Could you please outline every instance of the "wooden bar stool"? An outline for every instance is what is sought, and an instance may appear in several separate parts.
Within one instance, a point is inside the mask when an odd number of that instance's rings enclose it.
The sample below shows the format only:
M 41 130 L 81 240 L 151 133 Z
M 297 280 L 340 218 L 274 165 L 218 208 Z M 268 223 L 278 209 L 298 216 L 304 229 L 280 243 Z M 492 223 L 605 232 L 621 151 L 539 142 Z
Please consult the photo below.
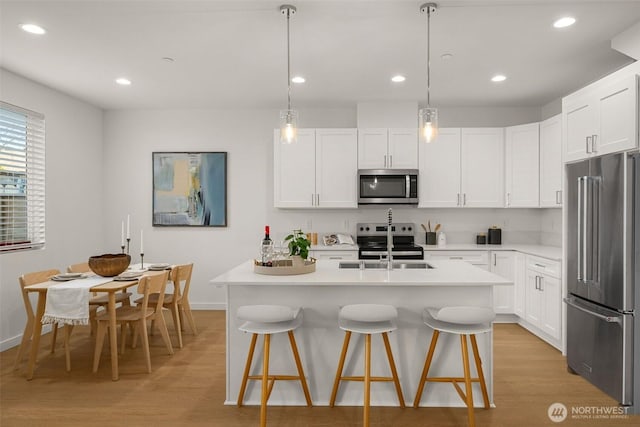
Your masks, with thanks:
M 260 422 L 261 427 L 266 426 L 266 409 L 268 400 L 276 380 L 300 380 L 305 397 L 308 406 L 312 406 L 311 398 L 300 359 L 293 331 L 302 324 L 302 309 L 276 305 L 252 305 L 238 307 L 237 319 L 244 322 L 240 325 L 239 330 L 253 334 L 237 402 L 238 407 L 242 406 L 248 380 L 262 380 Z M 299 376 L 283 375 L 269 375 L 269 362 L 270 340 L 271 334 L 287 332 Z M 263 366 L 262 375 L 249 375 L 258 335 L 264 335 Z
M 369 426 L 370 398 L 370 383 L 374 381 L 393 381 L 395 386 L 400 405 L 404 409 L 405 404 L 387 333 L 397 329 L 395 322 L 397 318 L 397 309 L 391 305 L 369 304 L 355 304 L 342 307 L 339 314 L 339 327 L 345 331 L 345 337 L 330 400 L 330 406 L 334 408 L 340 381 L 364 381 L 364 403 L 363 426 Z M 365 363 L 364 376 L 342 376 L 346 356 L 352 331 L 365 335 Z M 371 364 L 371 334 L 382 334 L 383 339 L 391 371 L 393 377 L 372 377 L 370 372 Z
M 479 382 L 483 397 L 485 409 L 489 409 L 490 405 L 475 334 L 488 332 L 492 330 L 492 322 L 496 315 L 491 308 L 481 307 L 476 307 L 456 306 L 458 307 L 426 308 L 423 314 L 424 323 L 434 329 L 430 346 L 413 405 L 416 409 L 419 405 L 426 381 L 437 382 L 451 382 L 468 408 L 468 419 L 470 427 L 475 427 L 474 410 L 472 388 L 472 382 Z M 460 335 L 464 377 L 427 377 L 433 357 L 436 345 L 440 332 L 450 333 Z M 471 378 L 467 341 L 466 336 L 469 335 L 473 352 L 478 378 Z M 464 382 L 466 394 L 461 389 L 457 382 Z

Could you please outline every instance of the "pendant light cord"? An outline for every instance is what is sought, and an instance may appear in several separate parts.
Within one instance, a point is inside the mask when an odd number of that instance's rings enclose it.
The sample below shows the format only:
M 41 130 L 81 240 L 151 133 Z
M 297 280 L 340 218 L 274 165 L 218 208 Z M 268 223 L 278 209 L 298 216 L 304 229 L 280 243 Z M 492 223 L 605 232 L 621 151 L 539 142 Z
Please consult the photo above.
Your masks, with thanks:
M 287 9 L 286 13 L 287 25 L 287 70 L 288 100 L 288 110 L 291 110 L 291 93 L 290 62 L 290 28 L 289 30 L 291 9 Z
M 431 6 L 427 4 L 427 107 L 430 107 L 430 24 Z

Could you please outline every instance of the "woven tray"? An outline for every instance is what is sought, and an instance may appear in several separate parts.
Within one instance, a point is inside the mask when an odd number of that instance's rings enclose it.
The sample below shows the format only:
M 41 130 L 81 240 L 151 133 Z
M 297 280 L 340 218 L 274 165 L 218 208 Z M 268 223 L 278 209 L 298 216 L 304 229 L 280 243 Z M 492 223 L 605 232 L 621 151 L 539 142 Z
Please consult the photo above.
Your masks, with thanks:
M 291 259 L 275 261 L 275 265 L 270 267 L 262 266 L 260 261 L 254 259 L 254 272 L 258 274 L 271 275 L 294 275 L 305 274 L 315 272 L 316 268 L 316 258 L 309 258 L 302 263 L 294 265 L 293 261 Z

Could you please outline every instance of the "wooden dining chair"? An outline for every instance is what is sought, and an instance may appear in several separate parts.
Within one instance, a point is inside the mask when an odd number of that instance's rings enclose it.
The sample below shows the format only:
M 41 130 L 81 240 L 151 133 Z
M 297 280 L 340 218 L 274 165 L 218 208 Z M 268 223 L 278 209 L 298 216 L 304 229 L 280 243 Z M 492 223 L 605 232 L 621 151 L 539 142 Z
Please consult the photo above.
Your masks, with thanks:
M 52 277 L 61 273 L 56 269 L 50 269 L 36 272 L 28 273 L 19 277 L 19 282 L 27 317 L 27 321 L 15 361 L 14 369 L 18 369 L 21 362 L 27 350 L 28 346 L 31 341 L 34 329 L 35 315 L 28 293 L 24 287 L 48 281 Z M 70 370 L 70 355 L 68 342 L 71 331 L 71 327 L 66 324 L 65 331 L 65 351 L 67 370 Z M 51 354 L 55 352 L 55 347 L 57 336 L 58 324 L 53 322 L 52 327 Z
M 102 307 L 106 310 L 108 303 L 108 295 L 104 294 L 99 296 L 95 291 L 89 302 L 89 317 L 91 328 L 91 335 L 96 331 L 96 323 L 95 319 L 98 308 Z M 67 272 L 72 273 L 91 273 L 92 271 L 89 266 L 87 261 L 83 263 L 73 264 L 67 267 Z M 116 303 L 120 303 L 123 305 L 130 305 L 130 297 L 132 294 L 124 290 L 120 293 L 116 293 Z
M 162 314 L 162 307 L 169 271 L 142 276 L 139 280 L 137 292 L 143 295 L 143 300 L 141 304 L 134 306 L 128 306 L 124 305 L 116 309 L 116 324 L 124 326 L 134 326 L 134 337 L 132 347 L 136 347 L 136 337 L 141 336 L 146 363 L 147 372 L 151 373 L 150 353 L 147 326 L 148 322 L 156 320 L 169 354 L 173 354 L 173 349 L 169 337 L 166 323 Z M 104 341 L 109 325 L 109 313 L 103 312 L 96 316 L 97 325 L 96 342 L 93 365 L 93 373 L 97 372 Z M 156 304 L 150 304 L 150 295 L 158 293 L 158 298 Z M 122 348 L 124 348 L 126 337 L 123 327 L 122 340 Z
M 189 303 L 188 297 L 193 267 L 193 263 L 189 264 L 178 265 L 173 267 L 170 274 L 170 280 L 173 285 L 173 293 L 165 293 L 164 298 L 163 307 L 171 310 L 174 326 L 178 340 L 178 344 L 179 348 L 183 348 L 182 332 L 184 323 L 184 317 L 186 317 L 193 334 L 197 333 L 195 323 Z M 157 303 L 158 294 L 151 294 L 149 303 L 153 304 Z M 143 301 L 141 297 L 134 303 L 139 304 Z M 154 326 L 154 322 L 151 323 L 151 332 L 153 332 Z

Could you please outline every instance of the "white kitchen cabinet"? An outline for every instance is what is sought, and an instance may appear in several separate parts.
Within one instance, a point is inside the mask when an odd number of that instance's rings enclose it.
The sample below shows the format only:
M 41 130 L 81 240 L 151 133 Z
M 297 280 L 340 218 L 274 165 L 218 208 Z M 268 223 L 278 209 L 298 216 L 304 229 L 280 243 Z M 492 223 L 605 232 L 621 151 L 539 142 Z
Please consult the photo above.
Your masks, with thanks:
M 562 116 L 559 114 L 540 123 L 540 207 L 562 207 L 562 201 Z
M 446 250 L 433 250 L 427 249 L 424 253 L 425 260 L 459 260 L 464 261 L 483 269 L 490 271 L 489 264 L 489 255 L 488 251 L 468 251 Z
M 319 260 L 358 260 L 358 250 L 310 250 L 310 256 Z
M 523 125 L 507 127 L 505 131 L 505 207 L 539 207 L 539 123 L 532 123 Z
M 633 149 L 638 146 L 637 128 L 638 124 L 638 76 L 634 73 L 623 76 L 617 75 L 606 77 L 586 87 L 575 93 L 563 98 L 564 161 L 570 162 L 604 154 Z
M 490 271 L 494 272 L 502 277 L 515 282 L 516 278 L 516 255 L 515 251 L 490 251 Z M 494 286 L 493 292 L 494 302 L 494 311 L 497 313 L 514 313 L 514 285 Z
M 420 145 L 419 207 L 504 207 L 504 130 L 500 128 L 441 128 L 435 142 Z
M 358 129 L 358 168 L 363 169 L 418 169 L 418 140 L 417 129 L 399 129 L 376 128 L 372 129 Z
M 279 141 L 279 130 L 274 130 L 274 206 L 281 208 L 357 208 L 357 134 L 355 129 L 298 129 L 298 141 L 293 144 L 284 144 Z
M 515 270 L 514 279 L 514 313 L 521 318 L 525 319 L 526 306 L 526 257 L 524 254 L 517 252 L 514 258 L 514 266 Z
M 463 128 L 461 142 L 461 191 L 462 195 L 461 205 L 467 207 L 504 207 L 504 128 Z
M 525 319 L 533 326 L 544 333 L 553 340 L 560 341 L 562 328 L 561 321 L 561 303 L 560 263 L 531 255 L 527 255 L 526 260 Z
M 461 130 L 457 128 L 441 128 L 436 139 L 430 143 L 423 143 L 419 145 L 419 207 L 455 207 L 460 206 L 461 200 L 461 165 L 460 161 L 461 155 Z

